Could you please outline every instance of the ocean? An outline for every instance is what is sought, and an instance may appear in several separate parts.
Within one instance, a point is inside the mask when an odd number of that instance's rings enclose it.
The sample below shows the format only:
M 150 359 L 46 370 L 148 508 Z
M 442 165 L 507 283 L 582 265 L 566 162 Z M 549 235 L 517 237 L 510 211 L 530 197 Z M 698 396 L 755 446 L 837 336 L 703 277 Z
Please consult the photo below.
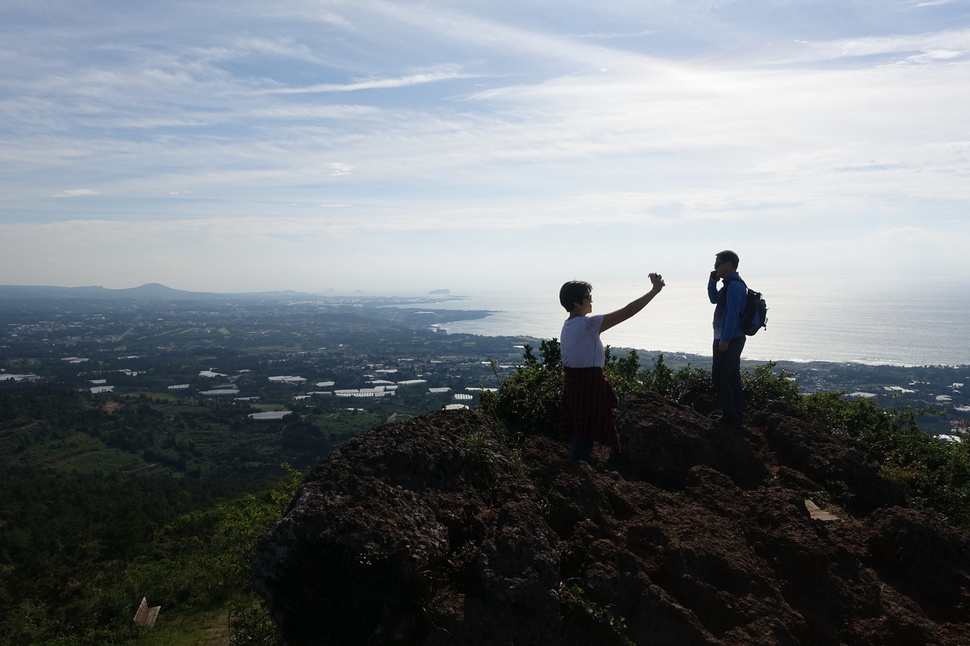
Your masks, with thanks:
M 760 361 L 815 361 L 859 363 L 877 365 L 970 365 L 970 284 L 922 280 L 879 280 L 856 278 L 759 279 L 742 275 L 752 288 L 762 292 L 769 306 L 767 328 L 748 338 L 743 358 Z M 667 286 L 640 314 L 603 334 L 604 344 L 651 352 L 709 355 L 711 348 L 711 321 L 713 309 L 707 298 L 704 279 L 697 281 L 667 281 Z M 442 309 L 489 310 L 485 318 L 437 324 L 449 333 L 467 333 L 489 336 L 529 336 L 545 339 L 558 337 L 566 314 L 558 302 L 559 284 L 527 288 L 508 288 L 454 295 L 434 306 Z M 651 288 L 649 282 L 593 284 L 594 314 L 618 309 Z

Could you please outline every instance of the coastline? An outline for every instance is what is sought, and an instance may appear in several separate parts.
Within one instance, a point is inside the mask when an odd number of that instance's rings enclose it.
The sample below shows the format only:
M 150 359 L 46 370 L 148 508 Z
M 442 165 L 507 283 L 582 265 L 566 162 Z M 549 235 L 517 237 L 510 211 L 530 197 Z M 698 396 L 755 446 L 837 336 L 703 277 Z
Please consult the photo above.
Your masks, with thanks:
M 747 340 L 744 357 L 759 361 L 782 361 L 807 364 L 816 361 L 904 367 L 970 365 L 970 287 L 918 282 L 890 284 L 857 279 L 763 280 L 752 287 L 764 292 L 769 307 L 767 328 Z M 710 320 L 712 307 L 697 281 L 668 281 L 668 286 L 640 315 L 604 334 L 604 343 L 619 347 L 670 354 L 709 355 L 711 340 Z M 444 317 L 430 322 L 435 328 L 450 333 L 464 333 L 485 336 L 527 336 L 543 339 L 558 338 L 564 316 L 560 305 L 548 294 L 556 292 L 549 287 L 452 295 L 423 307 L 436 310 L 476 310 L 484 315 L 458 321 Z M 642 284 L 605 284 L 595 287 L 597 313 L 619 308 L 643 292 Z

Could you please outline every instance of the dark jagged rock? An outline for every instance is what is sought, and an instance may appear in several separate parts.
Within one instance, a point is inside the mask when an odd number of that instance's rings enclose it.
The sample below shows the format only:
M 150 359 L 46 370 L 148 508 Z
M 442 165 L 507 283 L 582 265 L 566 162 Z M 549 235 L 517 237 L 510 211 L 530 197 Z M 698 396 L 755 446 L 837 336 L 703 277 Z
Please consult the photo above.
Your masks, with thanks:
M 867 515 L 878 508 L 904 504 L 904 496 L 891 483 L 880 477 L 876 468 L 866 462 L 859 451 L 845 446 L 832 436 L 823 434 L 811 423 L 780 414 L 772 414 L 760 419 L 770 447 L 778 461 L 802 473 L 817 484 L 818 489 L 842 488 L 851 494 L 848 504 L 849 511 L 861 515 Z
M 689 470 L 699 464 L 713 467 L 732 477 L 738 485 L 747 488 L 759 486 L 767 475 L 764 464 L 757 455 L 757 446 L 741 429 L 717 424 L 686 406 L 671 402 L 654 393 L 646 392 L 626 399 L 619 413 L 617 422 L 623 445 L 622 460 L 616 460 L 609 466 L 628 472 L 631 466 L 637 471 L 629 476 L 650 481 L 669 488 L 681 489 Z
M 509 448 L 493 423 L 474 411 L 444 411 L 379 427 L 348 442 L 307 476 L 285 518 L 262 537 L 255 562 L 255 582 L 290 644 L 551 645 L 801 645 L 966 644 L 970 626 L 970 538 L 918 511 L 898 507 L 902 497 L 855 453 L 809 422 L 779 411 L 759 415 L 741 431 L 718 426 L 688 409 L 646 392 L 622 400 L 619 418 L 623 452 L 619 457 L 597 447 L 592 465 L 569 462 L 566 442 L 534 436 L 516 452 Z M 834 483 L 861 491 L 849 512 L 828 503 L 825 490 Z M 827 522 L 813 519 L 804 502 L 811 496 L 842 520 Z

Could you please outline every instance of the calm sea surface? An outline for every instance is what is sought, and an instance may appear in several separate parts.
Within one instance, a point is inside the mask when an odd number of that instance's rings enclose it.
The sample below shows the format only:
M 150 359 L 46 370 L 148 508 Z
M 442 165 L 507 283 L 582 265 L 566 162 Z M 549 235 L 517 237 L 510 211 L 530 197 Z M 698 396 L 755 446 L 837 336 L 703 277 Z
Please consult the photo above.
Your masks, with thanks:
M 899 365 L 970 365 L 970 287 L 965 283 L 942 284 L 937 281 L 874 281 L 870 279 L 784 279 L 760 280 L 748 278 L 751 287 L 763 292 L 769 307 L 767 329 L 748 339 L 743 358 L 762 361 L 777 360 L 850 362 Z M 666 287 L 642 313 L 603 334 L 604 342 L 617 347 L 630 347 L 650 352 L 710 354 L 712 305 L 708 302 L 704 280 L 696 282 L 669 281 Z M 450 333 L 469 333 L 489 336 L 524 335 L 547 339 L 559 336 L 565 313 L 558 303 L 558 284 L 540 288 L 474 293 L 439 303 L 435 307 L 464 310 L 488 310 L 493 313 L 482 319 L 439 324 Z M 650 289 L 648 281 L 640 283 L 593 284 L 594 314 L 616 310 Z

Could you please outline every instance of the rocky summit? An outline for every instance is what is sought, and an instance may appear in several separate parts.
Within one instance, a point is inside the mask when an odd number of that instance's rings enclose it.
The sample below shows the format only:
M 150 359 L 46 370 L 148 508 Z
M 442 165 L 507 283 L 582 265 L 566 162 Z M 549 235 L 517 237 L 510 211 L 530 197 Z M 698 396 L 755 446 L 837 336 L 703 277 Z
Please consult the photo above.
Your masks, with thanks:
M 567 441 L 539 436 L 511 448 L 493 422 L 475 411 L 441 411 L 379 427 L 353 438 L 307 475 L 285 517 L 262 536 L 255 559 L 254 581 L 289 644 L 552 645 L 970 645 L 970 536 L 905 505 L 903 495 L 857 452 L 786 405 L 756 414 L 740 430 L 719 426 L 691 409 L 646 392 L 623 398 L 618 414 L 622 454 L 598 446 L 591 464 L 569 462 Z

